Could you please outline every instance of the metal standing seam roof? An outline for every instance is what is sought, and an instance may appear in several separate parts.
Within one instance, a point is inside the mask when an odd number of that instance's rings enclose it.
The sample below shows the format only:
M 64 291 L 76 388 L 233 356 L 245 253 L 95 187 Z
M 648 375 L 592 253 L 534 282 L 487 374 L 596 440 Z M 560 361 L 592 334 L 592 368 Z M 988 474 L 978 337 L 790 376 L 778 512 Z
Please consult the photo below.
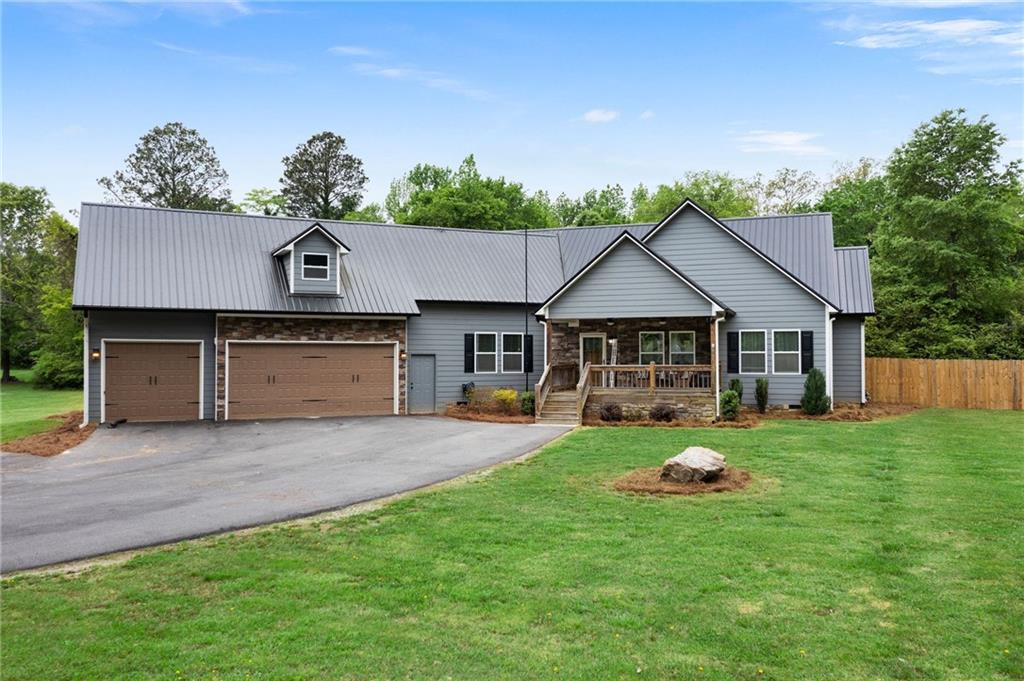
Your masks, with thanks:
M 82 205 L 73 304 L 77 307 L 211 310 L 249 312 L 406 315 L 419 313 L 418 301 L 523 303 L 524 233 L 334 221 L 86 203 Z M 866 252 L 861 256 L 839 255 L 847 249 L 832 249 L 831 217 L 828 213 L 758 218 L 729 219 L 721 221 L 828 300 L 848 300 L 852 310 L 873 309 Z M 541 303 L 626 230 L 641 241 L 655 224 L 640 224 L 560 228 L 529 231 L 529 303 Z M 289 295 L 271 252 L 317 223 L 352 251 L 342 257 L 342 296 Z
M 838 300 L 845 314 L 875 314 L 872 284 L 869 265 L 869 255 L 867 246 L 856 246 L 854 247 L 838 247 L 834 248 L 836 267 Z

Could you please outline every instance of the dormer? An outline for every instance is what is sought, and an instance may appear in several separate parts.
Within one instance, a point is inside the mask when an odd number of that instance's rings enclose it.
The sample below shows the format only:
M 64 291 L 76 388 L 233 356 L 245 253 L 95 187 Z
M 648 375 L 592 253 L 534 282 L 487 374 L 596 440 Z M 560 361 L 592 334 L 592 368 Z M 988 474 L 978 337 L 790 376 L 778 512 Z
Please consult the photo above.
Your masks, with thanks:
M 306 295 L 341 296 L 341 267 L 342 257 L 350 252 L 348 247 L 318 223 L 314 224 L 277 249 L 271 255 L 281 263 L 287 281 L 290 294 Z

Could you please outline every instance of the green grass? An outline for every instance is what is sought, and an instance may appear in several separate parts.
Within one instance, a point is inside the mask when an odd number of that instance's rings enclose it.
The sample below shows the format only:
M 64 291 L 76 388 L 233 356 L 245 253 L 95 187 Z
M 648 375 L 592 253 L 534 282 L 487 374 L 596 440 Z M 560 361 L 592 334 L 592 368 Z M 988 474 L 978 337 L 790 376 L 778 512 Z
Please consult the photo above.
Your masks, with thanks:
M 54 415 L 82 409 L 82 393 L 81 389 L 53 390 L 37 387 L 32 383 L 33 377 L 31 370 L 13 370 L 12 373 L 21 383 L 0 384 L 0 442 L 6 442 L 54 428 L 60 422 L 47 418 Z
M 506 467 L 483 479 L 411 497 L 369 514 L 176 545 L 74 576 L 17 576 L 3 583 L 2 673 L 5 678 L 374 678 L 1005 679 L 1024 679 L 1024 413 L 931 410 L 876 423 L 774 422 L 756 430 L 591 428 L 565 438 L 526 463 Z M 612 492 L 606 483 L 636 466 L 653 466 L 692 443 L 713 447 L 756 476 L 756 485 L 741 493 L 671 498 L 643 498 Z

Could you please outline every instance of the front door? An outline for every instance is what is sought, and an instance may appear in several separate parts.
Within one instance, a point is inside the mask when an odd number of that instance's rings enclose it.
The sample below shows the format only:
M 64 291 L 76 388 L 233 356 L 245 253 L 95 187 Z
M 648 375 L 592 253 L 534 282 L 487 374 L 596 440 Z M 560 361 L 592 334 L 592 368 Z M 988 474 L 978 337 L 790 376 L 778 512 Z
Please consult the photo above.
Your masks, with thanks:
M 408 390 L 409 414 L 433 413 L 436 411 L 435 398 L 435 355 L 410 355 L 409 360 L 409 383 Z
M 605 356 L 606 340 L 604 334 L 585 334 L 581 336 L 581 362 L 580 367 L 581 371 L 586 364 L 599 365 L 605 363 Z

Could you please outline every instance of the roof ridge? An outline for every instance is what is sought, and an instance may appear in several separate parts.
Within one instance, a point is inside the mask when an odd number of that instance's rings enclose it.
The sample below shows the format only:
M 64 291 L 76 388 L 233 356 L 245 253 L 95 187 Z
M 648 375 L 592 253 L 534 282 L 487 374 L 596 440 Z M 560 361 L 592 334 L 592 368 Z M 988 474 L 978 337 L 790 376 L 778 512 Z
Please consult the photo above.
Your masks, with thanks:
M 833 246 L 834 250 L 868 250 L 870 245 L 856 245 L 854 246 Z
M 752 216 L 717 218 L 721 221 L 756 220 L 790 218 L 814 216 L 825 215 L 831 215 L 831 211 L 812 211 L 814 212 L 809 212 L 789 214 L 769 215 Z

